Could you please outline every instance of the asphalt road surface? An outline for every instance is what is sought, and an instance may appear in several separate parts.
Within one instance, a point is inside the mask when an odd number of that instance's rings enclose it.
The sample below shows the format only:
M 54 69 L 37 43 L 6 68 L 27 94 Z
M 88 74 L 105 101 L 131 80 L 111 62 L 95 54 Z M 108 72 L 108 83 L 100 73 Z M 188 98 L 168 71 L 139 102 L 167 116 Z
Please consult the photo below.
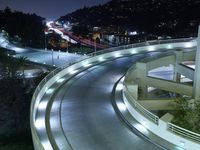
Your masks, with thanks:
M 138 136 L 128 129 L 125 124 L 121 121 L 115 112 L 111 103 L 111 92 L 114 85 L 120 77 L 124 75 L 129 67 L 136 61 L 143 58 L 148 56 L 148 54 L 141 54 L 133 56 L 121 58 L 101 64 L 86 70 L 80 74 L 76 76 L 69 81 L 64 84 L 55 95 L 50 117 L 50 123 L 54 137 L 59 149 L 66 149 L 66 145 L 69 144 L 73 150 L 79 150 L 157 150 L 161 148 L 158 147 Z

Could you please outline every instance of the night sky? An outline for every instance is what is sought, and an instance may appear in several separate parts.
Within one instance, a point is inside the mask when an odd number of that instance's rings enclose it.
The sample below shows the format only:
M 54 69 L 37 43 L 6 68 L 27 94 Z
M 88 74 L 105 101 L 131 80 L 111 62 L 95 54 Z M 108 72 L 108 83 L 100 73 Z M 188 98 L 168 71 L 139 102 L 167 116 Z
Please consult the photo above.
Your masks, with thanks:
M 2 10 L 7 6 L 11 8 L 13 10 L 18 10 L 20 11 L 32 13 L 36 13 L 36 14 L 51 20 L 52 19 L 56 19 L 60 16 L 66 15 L 66 14 L 71 12 L 77 9 L 81 8 L 85 6 L 91 6 L 101 4 L 103 4 L 109 1 L 110 0 L 0 0 L 0 10 Z

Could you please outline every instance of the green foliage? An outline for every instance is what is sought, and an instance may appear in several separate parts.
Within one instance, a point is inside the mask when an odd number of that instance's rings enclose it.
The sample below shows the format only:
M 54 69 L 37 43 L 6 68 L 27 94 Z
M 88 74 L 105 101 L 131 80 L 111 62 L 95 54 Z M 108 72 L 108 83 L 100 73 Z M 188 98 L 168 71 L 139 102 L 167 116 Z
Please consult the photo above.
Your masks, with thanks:
M 171 122 L 179 126 L 194 132 L 200 133 L 200 123 L 199 125 L 200 119 L 200 104 L 199 102 L 195 102 L 191 105 L 187 99 L 183 97 L 179 97 L 181 98 L 177 98 L 176 103 L 176 107 L 177 111 L 173 114 L 175 117 L 173 121 Z
M 77 46 L 71 46 L 69 50 L 69 52 L 74 53 L 75 52 L 81 54 L 88 54 L 94 52 L 94 49 L 84 46 L 79 45 Z

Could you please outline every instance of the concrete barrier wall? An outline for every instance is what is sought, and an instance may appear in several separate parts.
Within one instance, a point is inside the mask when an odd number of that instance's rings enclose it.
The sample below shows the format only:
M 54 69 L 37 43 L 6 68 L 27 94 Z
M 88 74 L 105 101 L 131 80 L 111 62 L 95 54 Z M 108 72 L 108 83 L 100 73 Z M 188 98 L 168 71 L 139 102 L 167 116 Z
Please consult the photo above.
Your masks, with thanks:
M 177 72 L 192 80 L 194 80 L 194 73 L 195 69 L 189 67 L 181 64 L 177 65 L 177 69 L 176 67 Z
M 146 128 L 158 136 L 174 144 L 187 150 L 200 150 L 200 144 L 190 140 L 182 137 L 171 132 L 167 130 L 168 120 L 169 119 L 161 118 L 159 120 L 159 124 L 157 125 L 151 121 L 150 121 L 145 117 L 139 113 L 139 112 L 134 109 L 130 101 L 130 100 L 127 99 L 123 91 L 123 96 L 124 102 L 128 110 L 134 118 Z
M 175 82 L 162 79 L 160 79 L 152 77 L 146 77 L 144 80 L 146 81 L 146 85 L 151 86 L 149 87 L 154 87 L 160 89 L 173 92 L 180 93 L 180 94 L 192 96 L 192 91 L 193 87 L 189 85 L 178 83 Z
M 196 52 L 194 51 L 190 51 L 192 52 L 184 53 L 183 54 L 183 61 L 193 60 L 194 61 L 195 60 Z
M 152 60 L 146 63 L 147 65 L 147 71 L 157 68 L 161 66 L 166 66 L 170 64 L 174 64 L 175 62 L 175 55 L 170 55 L 172 56 L 168 56 Z

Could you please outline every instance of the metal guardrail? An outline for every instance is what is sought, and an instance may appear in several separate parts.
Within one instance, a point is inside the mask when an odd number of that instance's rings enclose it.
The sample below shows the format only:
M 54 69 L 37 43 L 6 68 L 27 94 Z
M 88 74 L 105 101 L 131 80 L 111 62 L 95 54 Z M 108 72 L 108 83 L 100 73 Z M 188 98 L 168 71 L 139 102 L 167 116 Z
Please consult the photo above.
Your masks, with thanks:
M 168 127 L 167 125 L 168 130 L 174 133 L 183 136 L 181 137 L 185 137 L 189 139 L 193 140 L 197 142 L 200 142 L 200 134 L 198 134 L 194 132 L 188 130 L 180 127 L 171 123 L 168 123 Z
M 124 93 L 126 97 L 129 101 L 130 102 L 134 105 L 131 105 L 136 109 L 143 115 L 145 116 L 145 118 L 149 119 L 149 120 L 158 125 L 159 123 L 159 117 L 155 115 L 149 111 L 140 104 L 132 97 L 126 86 L 125 85 L 125 89 Z
M 122 50 L 139 47 L 144 46 L 154 45 L 172 43 L 183 42 L 187 42 L 197 39 L 195 38 L 185 38 L 183 39 L 179 39 L 161 40 L 151 41 L 133 44 L 128 45 L 124 46 L 117 47 L 111 48 L 93 53 L 86 56 L 90 56 L 88 57 L 82 57 L 77 60 L 73 61 L 62 66 L 57 68 L 47 75 L 39 84 L 35 90 L 34 95 L 33 93 L 31 104 L 30 121 L 32 133 L 33 138 L 36 139 L 34 142 L 36 144 L 40 147 L 42 148 L 42 144 L 38 141 L 40 141 L 35 128 L 34 123 L 36 110 L 35 109 L 35 105 L 37 102 L 38 104 L 40 100 L 37 99 L 37 95 L 38 95 L 40 91 L 48 81 L 50 79 L 59 72 L 68 67 L 76 63 L 84 60 L 88 58 L 106 53 Z M 158 124 L 158 122 L 159 118 L 150 112 L 148 111 L 138 103 L 136 102 L 135 101 L 135 106 L 140 112 L 146 116 L 155 123 Z

